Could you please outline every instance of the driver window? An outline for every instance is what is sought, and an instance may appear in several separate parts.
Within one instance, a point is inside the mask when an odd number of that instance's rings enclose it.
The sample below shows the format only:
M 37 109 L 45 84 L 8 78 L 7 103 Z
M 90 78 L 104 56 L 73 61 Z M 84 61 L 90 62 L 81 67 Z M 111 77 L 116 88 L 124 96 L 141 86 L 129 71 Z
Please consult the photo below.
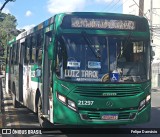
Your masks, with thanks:
M 143 55 L 144 51 L 143 42 L 134 42 L 133 45 L 133 61 L 136 62 L 143 62 Z
M 126 45 L 124 44 L 126 43 L 122 42 L 122 46 L 121 44 L 119 55 L 120 54 L 118 57 L 118 62 L 143 62 L 144 58 L 143 59 L 144 53 L 144 48 L 143 44 L 144 45 L 142 41 L 138 42 L 131 42 Z

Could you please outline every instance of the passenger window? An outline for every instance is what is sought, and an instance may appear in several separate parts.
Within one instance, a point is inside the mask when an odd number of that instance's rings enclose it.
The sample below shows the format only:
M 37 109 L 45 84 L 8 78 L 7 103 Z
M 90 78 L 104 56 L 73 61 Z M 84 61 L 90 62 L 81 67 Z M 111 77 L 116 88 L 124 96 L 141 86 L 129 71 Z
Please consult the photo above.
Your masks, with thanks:
M 36 63 L 36 35 L 33 35 L 31 39 L 31 58 L 30 62 L 32 63 Z
M 16 50 L 15 48 L 16 53 L 15 51 L 16 57 L 15 64 L 18 64 L 19 62 L 19 47 L 18 43 L 16 45 L 15 43 L 16 46 Z
M 40 66 L 42 63 L 42 53 L 43 39 L 43 33 L 41 30 L 37 35 L 37 41 L 36 54 L 36 61 Z
M 15 43 L 13 44 L 12 55 L 12 64 L 16 64 L 16 49 L 17 47 Z
M 24 63 L 27 64 L 29 63 L 30 55 L 30 39 L 28 37 L 25 42 L 25 52 L 26 50 L 25 54 Z

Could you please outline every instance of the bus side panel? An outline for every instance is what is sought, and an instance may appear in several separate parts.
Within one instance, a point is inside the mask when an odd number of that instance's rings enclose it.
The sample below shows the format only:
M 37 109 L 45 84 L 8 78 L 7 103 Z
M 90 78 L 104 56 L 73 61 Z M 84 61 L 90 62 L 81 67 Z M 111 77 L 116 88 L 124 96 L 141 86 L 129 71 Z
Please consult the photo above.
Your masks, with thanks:
M 30 71 L 30 67 L 28 65 L 24 65 L 23 68 L 23 102 L 25 106 L 29 107 L 29 104 L 28 103 L 30 102 L 29 95 L 30 97 L 29 92 L 30 92 L 29 85 L 29 81 L 30 83 L 29 79 L 30 75 L 29 77 Z
M 37 78 L 35 78 L 35 70 L 37 67 L 37 65 L 27 65 L 23 66 L 23 99 L 24 105 L 28 107 L 31 110 L 35 112 L 36 112 L 35 100 L 36 96 L 36 92 L 38 88 L 39 84 Z
M 16 92 L 15 90 L 16 98 L 16 99 L 19 103 L 19 65 L 15 65 L 14 68 L 15 68 L 14 73 L 15 81 L 14 79 L 15 85 L 15 86 Z
M 39 68 L 37 64 L 35 64 L 31 66 L 31 73 L 30 77 L 31 75 L 30 80 L 31 80 L 30 83 L 31 92 L 30 93 L 30 104 L 31 102 L 30 106 L 31 104 L 31 108 L 35 113 L 37 108 L 35 107 L 37 107 L 35 103 L 36 101 L 35 102 L 36 96 L 36 92 L 38 88 L 39 90 L 39 86 L 42 85 L 38 82 L 41 82 L 38 80 L 40 79 L 36 77 L 35 74 L 36 69 Z

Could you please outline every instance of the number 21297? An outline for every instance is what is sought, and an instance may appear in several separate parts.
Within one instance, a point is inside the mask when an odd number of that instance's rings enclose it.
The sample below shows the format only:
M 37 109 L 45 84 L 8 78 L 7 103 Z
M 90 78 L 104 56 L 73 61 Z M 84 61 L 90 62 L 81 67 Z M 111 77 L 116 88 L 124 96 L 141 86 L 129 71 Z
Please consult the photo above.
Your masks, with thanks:
M 93 105 L 94 101 L 86 101 L 78 100 L 78 105 Z

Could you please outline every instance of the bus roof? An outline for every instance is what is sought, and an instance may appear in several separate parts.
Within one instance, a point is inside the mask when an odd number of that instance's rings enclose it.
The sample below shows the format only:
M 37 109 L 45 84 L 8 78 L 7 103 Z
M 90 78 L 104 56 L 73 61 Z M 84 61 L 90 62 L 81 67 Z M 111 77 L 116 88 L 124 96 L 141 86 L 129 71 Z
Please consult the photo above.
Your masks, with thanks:
M 116 13 L 112 13 L 96 12 L 69 12 L 67 13 L 61 13 L 54 15 L 57 16 L 63 16 L 63 17 L 67 15 L 83 15 L 81 16 L 85 15 L 102 16 L 112 17 L 115 16 L 121 18 L 121 17 L 128 18 L 137 19 L 141 19 L 146 20 L 147 23 L 147 20 L 143 17 L 132 15 L 126 14 Z M 52 17 L 48 19 L 36 26 L 30 29 L 19 34 L 16 38 L 17 39 L 13 39 L 7 44 L 10 44 L 16 40 L 18 40 L 28 35 L 41 29 L 45 28 L 50 25 L 54 23 L 54 16 L 52 16 Z

